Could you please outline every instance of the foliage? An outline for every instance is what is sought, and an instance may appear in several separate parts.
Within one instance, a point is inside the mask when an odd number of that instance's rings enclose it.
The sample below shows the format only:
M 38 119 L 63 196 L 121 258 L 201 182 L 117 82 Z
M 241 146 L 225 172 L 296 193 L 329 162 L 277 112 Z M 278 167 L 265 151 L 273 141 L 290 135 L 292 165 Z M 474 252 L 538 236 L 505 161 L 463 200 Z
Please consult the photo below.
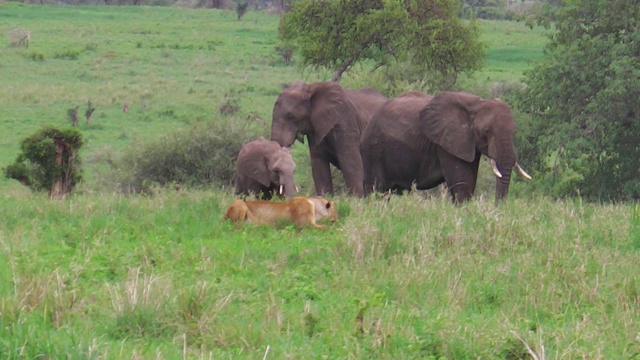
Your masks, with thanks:
M 81 170 L 80 161 L 77 157 L 77 153 L 83 144 L 82 136 L 76 129 L 68 129 L 62 130 L 49 126 L 47 126 L 24 139 L 21 143 L 21 152 L 13 163 L 4 169 L 4 174 L 8 178 L 17 180 L 34 191 L 51 191 L 56 179 L 63 179 L 62 183 L 69 183 L 69 192 L 81 179 Z
M 483 57 L 483 49 L 478 39 L 479 34 L 475 22 L 465 23 L 458 19 L 459 2 L 455 0 L 337 0 L 327 1 L 305 0 L 294 3 L 291 11 L 285 14 L 280 25 L 280 38 L 287 44 L 296 46 L 300 50 L 303 64 L 317 69 L 324 68 L 334 71 L 333 80 L 339 80 L 344 72 L 356 63 L 371 60 L 375 62 L 375 68 L 386 67 L 403 62 L 411 62 L 421 69 L 435 71 L 443 76 L 441 87 L 450 87 L 460 73 L 471 72 L 479 68 Z
M 242 145 L 260 135 L 255 123 L 236 119 L 224 119 L 209 123 L 197 124 L 189 129 L 181 129 L 170 132 L 157 139 L 133 144 L 126 150 L 122 158 L 114 162 L 112 172 L 118 177 L 112 181 L 122 187 L 122 191 L 147 192 L 155 185 L 194 186 L 209 185 L 213 184 L 217 186 L 229 186 L 232 182 L 235 172 L 235 158 Z
M 465 18 L 493 19 L 510 20 L 513 18 L 514 13 L 507 8 L 507 0 L 464 0 L 462 6 L 461 13 L 460 15 Z
M 525 75 L 528 86 L 520 95 L 520 108 L 533 116 L 525 140 L 532 145 L 527 152 L 520 154 L 532 162 L 536 161 L 543 183 L 557 195 L 562 196 L 580 194 L 590 199 L 640 199 L 640 193 L 640 65 L 640 7 L 633 0 L 570 0 L 557 14 L 558 21 L 543 61 Z
M 95 110 L 95 108 L 93 105 L 91 100 L 88 100 L 87 103 L 87 108 L 85 112 L 85 121 L 87 125 L 89 125 L 91 120 L 92 115 Z
M 78 124 L 79 119 L 78 116 L 78 106 L 75 106 L 77 107 L 67 109 L 67 111 L 66 115 L 67 119 L 74 127 L 79 125 Z
M 246 0 L 239 0 L 236 5 L 236 12 L 238 20 L 242 20 L 245 14 L 248 9 L 249 4 L 248 3 Z

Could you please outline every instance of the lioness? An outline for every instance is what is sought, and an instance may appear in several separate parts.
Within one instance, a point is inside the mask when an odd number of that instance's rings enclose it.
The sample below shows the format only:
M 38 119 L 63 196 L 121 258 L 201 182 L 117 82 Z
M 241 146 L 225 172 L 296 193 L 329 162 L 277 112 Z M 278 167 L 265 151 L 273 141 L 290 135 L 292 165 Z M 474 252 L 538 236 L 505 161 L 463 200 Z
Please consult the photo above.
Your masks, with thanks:
M 312 226 L 318 228 L 324 227 L 315 221 L 327 217 L 332 221 L 336 221 L 338 217 L 334 204 L 322 197 L 316 196 L 314 197 L 294 197 L 287 201 L 281 202 L 274 202 L 262 200 L 249 200 L 245 201 L 238 199 L 233 201 L 225 213 L 224 218 L 237 222 L 250 222 L 256 224 L 265 224 L 272 225 L 279 221 L 291 221 L 298 227 Z

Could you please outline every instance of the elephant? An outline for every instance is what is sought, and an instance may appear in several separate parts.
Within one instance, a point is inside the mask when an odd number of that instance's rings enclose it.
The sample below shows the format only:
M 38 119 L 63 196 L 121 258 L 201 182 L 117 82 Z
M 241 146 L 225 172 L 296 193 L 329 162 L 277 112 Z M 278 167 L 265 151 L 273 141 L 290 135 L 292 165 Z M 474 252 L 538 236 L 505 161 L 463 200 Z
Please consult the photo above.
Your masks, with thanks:
M 258 138 L 243 145 L 238 154 L 236 162 L 236 194 L 253 195 L 267 200 L 271 199 L 276 189 L 279 197 L 292 197 L 298 191 L 294 180 L 294 174 L 296 165 L 288 148 L 280 146 L 277 142 L 267 140 L 263 137 Z
M 461 92 L 443 92 L 433 97 L 419 92 L 409 92 L 388 101 L 372 119 L 362 134 L 360 147 L 365 171 L 365 189 L 367 194 L 374 190 L 397 192 L 411 189 L 414 183 L 418 191 L 433 188 L 444 182 L 448 187 L 452 200 L 457 204 L 471 198 L 475 190 L 480 160 L 482 153 L 489 158 L 496 178 L 496 204 L 508 194 L 512 169 L 516 169 L 526 178 L 532 178 L 517 164 L 514 144 L 515 124 L 510 108 L 499 99 L 487 100 L 473 94 Z
M 312 174 L 317 195 L 333 194 L 333 186 L 330 168 L 330 164 L 341 170 L 350 194 L 364 196 L 363 186 L 364 174 L 359 147 L 361 133 L 372 116 L 388 99 L 373 89 L 349 90 L 334 82 L 322 82 L 310 83 L 298 82 L 283 90 L 274 104 L 270 139 L 286 147 L 292 146 L 296 139 L 303 142 L 306 134 L 310 154 Z

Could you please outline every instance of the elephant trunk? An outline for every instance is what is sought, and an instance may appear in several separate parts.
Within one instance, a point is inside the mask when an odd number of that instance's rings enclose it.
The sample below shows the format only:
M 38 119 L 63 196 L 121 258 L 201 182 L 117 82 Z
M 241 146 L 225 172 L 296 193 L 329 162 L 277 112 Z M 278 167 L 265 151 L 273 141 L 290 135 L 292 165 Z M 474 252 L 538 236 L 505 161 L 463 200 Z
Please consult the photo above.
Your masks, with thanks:
M 504 164 L 506 165 L 498 165 L 498 168 L 502 177 L 496 177 L 496 188 L 495 201 L 497 205 L 501 200 L 505 199 L 509 191 L 510 181 L 512 170 L 513 165 Z
M 271 131 L 270 140 L 275 141 L 281 146 L 286 147 L 291 147 L 297 138 L 298 132 L 296 127 L 289 125 L 284 121 L 278 121 L 275 117 L 272 124 Z
M 293 174 L 288 175 L 281 175 L 279 180 L 278 195 L 288 198 L 295 196 L 298 190 L 294 180 Z
M 512 171 L 515 164 L 515 149 L 511 140 L 508 141 L 504 140 L 498 143 L 507 145 L 502 146 L 493 154 L 489 154 L 496 179 L 496 186 L 495 201 L 496 205 L 507 196 L 509 190 Z

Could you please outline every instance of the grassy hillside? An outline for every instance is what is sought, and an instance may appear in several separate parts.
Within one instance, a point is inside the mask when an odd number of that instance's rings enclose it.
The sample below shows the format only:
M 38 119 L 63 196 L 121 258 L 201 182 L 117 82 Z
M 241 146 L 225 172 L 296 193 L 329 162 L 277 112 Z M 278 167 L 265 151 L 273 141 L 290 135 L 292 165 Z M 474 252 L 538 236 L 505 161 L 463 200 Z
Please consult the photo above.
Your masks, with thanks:
M 293 66 L 286 67 L 275 54 L 277 17 L 251 11 L 240 23 L 233 12 L 163 8 L 123 7 L 37 7 L 8 3 L 0 8 L 0 36 L 6 40 L 15 26 L 32 32 L 29 49 L 8 47 L 8 39 L 0 53 L 0 77 L 4 80 L 0 92 L 3 104 L 0 114 L 0 130 L 13 136 L 4 137 L 0 143 L 0 163 L 5 164 L 15 159 L 20 139 L 44 123 L 69 124 L 65 117 L 68 109 L 79 105 L 79 114 L 83 114 L 90 99 L 96 108 L 91 126 L 80 126 L 88 141 L 85 158 L 91 158 L 91 154 L 111 149 L 119 150 L 131 142 L 160 135 L 175 128 L 220 117 L 219 107 L 229 99 L 237 100 L 241 110 L 236 116 L 243 121 L 250 113 L 266 121 L 270 120 L 271 108 L 283 85 L 299 78 Z M 125 102 L 129 104 L 129 112 L 125 114 L 122 109 Z
M 102 158 L 105 153 L 117 153 L 131 143 L 157 136 L 178 127 L 185 127 L 198 122 L 222 119 L 219 108 L 229 101 L 237 101 L 240 109 L 236 115 L 237 121 L 256 122 L 246 117 L 262 119 L 269 124 L 273 104 L 283 85 L 298 80 L 314 81 L 327 78 L 309 71 L 301 72 L 294 64 L 286 65 L 276 53 L 278 15 L 250 11 L 240 23 L 234 12 L 154 7 L 117 7 L 93 6 L 71 7 L 27 6 L 16 3 L 4 3 L 0 8 L 0 77 L 4 81 L 0 91 L 0 133 L 11 135 L 0 138 L 0 168 L 12 162 L 19 150 L 19 140 L 45 123 L 68 125 L 67 110 L 78 106 L 81 117 L 81 129 L 88 143 L 81 156 L 86 159 L 87 187 L 95 188 L 93 161 Z M 519 23 L 482 21 L 483 40 L 488 46 L 486 68 L 472 79 L 464 79 L 462 85 L 475 89 L 488 88 L 498 81 L 518 81 L 532 60 L 540 57 L 545 40 L 542 29 L 531 30 Z M 30 48 L 10 47 L 12 33 L 16 28 L 31 32 Z M 304 145 L 295 150 L 301 176 L 308 177 Z M 91 125 L 85 126 L 82 119 L 89 99 L 96 109 Z M 15 189 L 20 186 L 1 178 L 0 189 Z M 357 83 L 367 87 L 366 76 L 360 75 Z M 122 112 L 124 103 L 129 103 L 129 113 Z M 351 82 L 347 73 L 345 83 Z
M 153 196 L 123 196 L 94 191 L 96 180 L 89 174 L 84 192 L 61 202 L 48 201 L 43 195 L 31 195 L 15 183 L 0 179 L 0 339 L 0 358 L 137 359 L 285 359 L 327 358 L 348 359 L 514 359 L 541 358 L 629 359 L 640 353 L 638 338 L 640 212 L 638 205 L 596 205 L 534 197 L 510 199 L 496 209 L 491 191 L 458 208 L 439 194 L 360 199 L 335 197 L 341 219 L 324 230 L 298 230 L 292 227 L 238 227 L 220 220 L 233 195 L 224 190 L 160 190 Z M 269 122 L 273 103 L 284 83 L 300 79 L 314 81 L 323 77 L 282 63 L 275 53 L 277 16 L 250 11 L 240 23 L 233 12 L 168 8 L 120 7 L 53 7 L 0 3 L 0 37 L 7 46 L 0 46 L 0 167 L 5 166 L 18 154 L 20 139 L 45 123 L 66 124 L 66 110 L 79 105 L 81 115 L 89 98 L 97 109 L 92 124 L 79 126 L 89 141 L 83 155 L 90 173 L 98 154 L 119 151 L 136 142 L 200 122 L 224 119 L 217 109 L 231 98 L 240 102 L 236 121 L 246 121 L 250 114 Z M 542 56 L 543 31 L 508 22 L 482 22 L 483 38 L 489 47 L 484 71 L 463 85 L 486 90 L 497 82 L 517 82 L 530 62 Z M 15 27 L 32 32 L 29 49 L 8 46 Z M 294 153 L 304 165 L 305 147 L 298 145 Z M 130 105 L 128 114 L 121 111 L 125 101 Z

